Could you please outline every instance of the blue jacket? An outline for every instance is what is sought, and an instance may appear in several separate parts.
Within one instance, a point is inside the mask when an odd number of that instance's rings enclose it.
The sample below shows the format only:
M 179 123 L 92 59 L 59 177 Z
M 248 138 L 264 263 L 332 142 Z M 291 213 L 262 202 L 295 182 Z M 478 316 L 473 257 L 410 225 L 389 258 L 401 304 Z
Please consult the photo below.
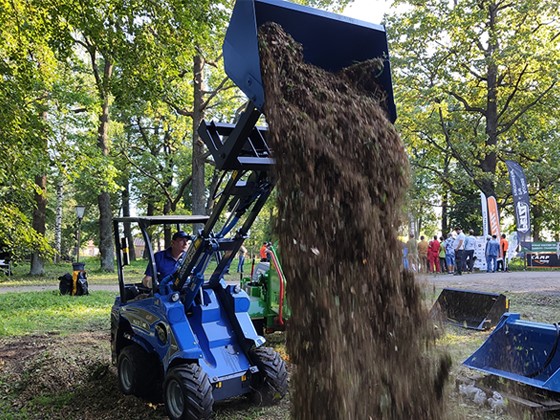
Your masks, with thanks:
M 174 259 L 171 253 L 171 248 L 168 248 L 165 250 L 154 253 L 154 257 L 157 268 L 158 274 L 158 280 L 160 281 L 168 275 L 173 274 L 178 264 L 178 260 Z M 148 275 L 153 278 L 152 266 L 149 263 L 147 267 L 144 275 Z
M 499 250 L 500 246 L 499 242 L 495 239 L 492 239 L 487 243 L 486 248 L 486 255 L 492 257 L 497 257 L 499 254 Z

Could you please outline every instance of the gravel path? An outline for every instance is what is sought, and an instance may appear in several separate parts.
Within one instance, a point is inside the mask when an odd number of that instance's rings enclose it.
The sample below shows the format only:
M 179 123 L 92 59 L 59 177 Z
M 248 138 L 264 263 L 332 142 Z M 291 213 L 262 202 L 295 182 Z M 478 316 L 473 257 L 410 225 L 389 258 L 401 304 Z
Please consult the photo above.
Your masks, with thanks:
M 465 273 L 461 276 L 456 276 L 447 274 L 427 275 L 420 275 L 416 278 L 425 284 L 429 287 L 434 286 L 437 288 L 452 288 L 465 289 L 479 291 L 504 293 L 505 292 L 519 293 L 528 292 L 538 292 L 555 294 L 560 293 L 560 271 L 528 271 L 488 273 Z
M 470 290 L 502 293 L 507 292 L 519 293 L 528 292 L 538 292 L 556 294 L 560 294 L 560 271 L 527 271 L 499 273 L 465 273 L 461 276 L 455 276 L 447 274 L 427 275 L 417 275 L 417 280 L 423 283 L 426 287 L 466 289 Z M 0 293 L 19 292 L 30 292 L 54 290 L 58 290 L 58 285 L 44 285 L 40 286 L 0 286 Z M 118 284 L 97 284 L 90 282 L 89 287 L 92 292 L 98 290 L 118 292 Z

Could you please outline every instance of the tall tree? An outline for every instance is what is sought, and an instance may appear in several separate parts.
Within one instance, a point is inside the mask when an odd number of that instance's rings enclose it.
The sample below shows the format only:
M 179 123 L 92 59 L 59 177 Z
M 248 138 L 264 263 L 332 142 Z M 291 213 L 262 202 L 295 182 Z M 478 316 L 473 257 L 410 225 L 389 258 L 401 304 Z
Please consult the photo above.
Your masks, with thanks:
M 397 0 L 394 5 L 407 5 L 407 12 L 388 18 L 397 102 L 403 105 L 398 122 L 405 138 L 414 140 L 417 148 L 422 148 L 427 155 L 442 154 L 442 158 L 422 161 L 423 166 L 431 166 L 435 172 L 440 170 L 443 156 L 452 156 L 452 169 L 456 164 L 461 170 L 454 173 L 466 178 L 487 195 L 496 194 L 505 204 L 507 197 L 507 175 L 500 162 L 506 159 L 514 159 L 530 166 L 534 162 L 522 151 L 531 148 L 537 150 L 541 137 L 520 136 L 525 128 L 551 123 L 550 110 L 556 107 L 558 99 L 558 80 L 557 63 L 560 58 L 560 12 L 556 4 L 522 0 L 503 1 L 499 0 L 426 1 L 421 3 Z M 452 177 L 442 180 L 454 184 L 461 177 Z
M 0 77 L 3 81 L 0 85 L 0 153 L 2 157 L 0 164 L 0 233 L 0 247 L 16 256 L 33 253 L 32 273 L 42 273 L 42 260 L 49 248 L 44 238 L 45 190 L 46 185 L 45 172 L 48 161 L 46 150 L 46 138 L 48 131 L 45 115 L 50 87 L 55 75 L 53 71 L 55 64 L 52 53 L 47 44 L 49 37 L 48 27 L 41 24 L 36 5 L 21 1 L 0 1 Z M 34 213 L 28 209 L 35 209 Z

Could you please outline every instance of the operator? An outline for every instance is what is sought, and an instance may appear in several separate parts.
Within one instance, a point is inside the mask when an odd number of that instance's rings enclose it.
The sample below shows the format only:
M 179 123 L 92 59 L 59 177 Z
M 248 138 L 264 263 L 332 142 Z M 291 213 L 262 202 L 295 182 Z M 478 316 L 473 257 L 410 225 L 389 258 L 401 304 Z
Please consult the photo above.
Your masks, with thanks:
M 186 250 L 190 242 L 191 236 L 183 231 L 177 231 L 172 237 L 171 246 L 164 250 L 155 253 L 154 258 L 158 271 L 158 279 L 160 280 L 171 274 L 176 270 L 178 261 L 179 261 Z M 152 288 L 153 273 L 151 264 L 148 264 L 142 282 L 145 287 Z

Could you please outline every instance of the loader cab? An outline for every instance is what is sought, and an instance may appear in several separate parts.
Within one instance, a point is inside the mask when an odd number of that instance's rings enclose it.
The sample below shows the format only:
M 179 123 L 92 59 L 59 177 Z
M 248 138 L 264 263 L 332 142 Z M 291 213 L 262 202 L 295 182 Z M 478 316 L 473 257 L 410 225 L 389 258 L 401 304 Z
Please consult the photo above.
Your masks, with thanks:
M 113 222 L 115 239 L 120 298 L 122 305 L 131 300 L 143 299 L 154 295 L 162 279 L 154 256 L 159 251 L 164 249 L 164 245 L 158 238 L 162 238 L 163 230 L 167 225 L 173 232 L 181 231 L 189 233 L 192 238 L 196 228 L 208 220 L 209 216 L 146 216 L 144 217 L 127 217 L 115 218 Z M 152 288 L 148 288 L 141 283 L 148 266 L 153 274 Z M 131 264 L 131 250 L 133 246 L 137 253 L 143 254 L 143 264 L 137 263 Z M 131 232 L 127 237 L 124 232 Z

